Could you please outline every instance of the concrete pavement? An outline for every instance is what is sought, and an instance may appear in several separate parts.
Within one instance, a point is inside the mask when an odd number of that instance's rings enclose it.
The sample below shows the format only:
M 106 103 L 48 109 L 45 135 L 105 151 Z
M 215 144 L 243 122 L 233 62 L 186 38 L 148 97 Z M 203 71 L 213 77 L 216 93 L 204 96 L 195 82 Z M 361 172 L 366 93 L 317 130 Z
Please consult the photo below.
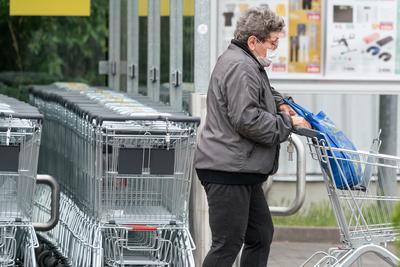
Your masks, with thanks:
M 268 267 L 298 267 L 304 262 L 314 253 L 321 250 L 326 251 L 331 247 L 338 246 L 331 243 L 320 243 L 298 242 L 274 241 L 271 250 L 268 265 Z M 391 266 L 374 254 L 370 253 L 366 254 L 362 257 L 362 267 L 384 267 Z M 394 252 L 394 248 L 392 246 L 390 251 Z M 313 264 L 308 264 L 307 266 L 313 266 Z M 354 267 L 358 266 L 355 263 Z

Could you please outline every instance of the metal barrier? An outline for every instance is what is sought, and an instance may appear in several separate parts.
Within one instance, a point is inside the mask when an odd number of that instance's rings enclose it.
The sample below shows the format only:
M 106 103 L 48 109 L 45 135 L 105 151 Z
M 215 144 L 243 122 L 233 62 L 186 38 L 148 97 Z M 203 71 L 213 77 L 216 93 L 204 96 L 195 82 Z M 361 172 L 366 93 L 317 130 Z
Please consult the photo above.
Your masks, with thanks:
M 292 133 L 290 142 L 292 142 L 296 151 L 297 160 L 296 158 L 296 195 L 294 200 L 291 205 L 286 207 L 270 206 L 270 211 L 272 215 L 287 216 L 291 215 L 297 212 L 302 206 L 304 202 L 305 196 L 306 172 L 306 155 L 304 145 L 300 138 L 295 134 Z M 272 178 L 271 182 L 268 187 L 272 186 Z

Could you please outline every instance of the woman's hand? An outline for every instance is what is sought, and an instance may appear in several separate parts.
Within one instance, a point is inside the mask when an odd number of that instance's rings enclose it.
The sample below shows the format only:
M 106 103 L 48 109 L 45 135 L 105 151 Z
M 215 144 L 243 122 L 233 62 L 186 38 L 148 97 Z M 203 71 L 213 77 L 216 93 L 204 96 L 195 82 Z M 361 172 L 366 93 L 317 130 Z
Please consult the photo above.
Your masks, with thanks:
M 293 125 L 293 126 L 304 127 L 302 128 L 307 128 L 311 129 L 312 128 L 310 124 L 302 117 L 298 116 L 291 116 L 292 121 Z
M 283 112 L 290 116 L 294 116 L 297 115 L 295 111 L 287 104 L 283 104 L 279 106 L 279 111 Z

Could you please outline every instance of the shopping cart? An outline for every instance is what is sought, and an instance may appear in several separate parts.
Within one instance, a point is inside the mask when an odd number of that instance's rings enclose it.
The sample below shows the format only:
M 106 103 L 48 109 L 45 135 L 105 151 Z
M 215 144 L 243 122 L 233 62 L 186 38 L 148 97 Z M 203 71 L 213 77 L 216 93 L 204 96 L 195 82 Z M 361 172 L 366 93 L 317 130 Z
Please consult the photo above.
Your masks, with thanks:
M 185 115 L 159 103 L 154 103 L 142 96 L 129 97 L 124 94 L 80 84 L 60 83 L 51 86 L 36 86 L 31 89 L 31 100 L 44 114 L 43 140 L 41 148 L 44 156 L 40 163 L 41 170 L 58 176 L 62 189 L 61 204 L 66 212 L 61 213 L 59 225 L 44 237 L 51 241 L 69 261 L 72 266 L 143 266 L 142 258 L 147 256 L 146 265 L 159 266 L 194 266 L 192 252 L 194 245 L 187 230 L 188 204 L 192 174 L 192 166 L 197 127 L 200 120 Z M 42 197 L 35 205 L 36 217 L 47 218 L 48 192 L 42 191 Z M 145 232 L 130 228 L 132 224 L 149 226 Z M 141 244 L 137 237 L 145 239 Z
M 102 241 L 101 230 L 98 223 L 92 218 L 80 210 L 78 206 L 67 196 L 61 192 L 60 201 L 60 214 L 59 223 L 51 230 L 45 233 L 38 233 L 40 237 L 44 238 L 51 248 L 56 251 L 58 255 L 62 255 L 58 260 L 68 266 L 102 266 L 103 258 L 103 249 L 101 245 Z M 38 187 L 36 196 L 39 196 L 35 199 L 34 214 L 34 220 L 47 221 L 50 216 L 50 199 L 51 193 L 46 187 Z
M 0 223 L 0 266 L 17 266 L 36 267 L 35 253 L 34 249 L 38 246 L 38 241 L 34 230 L 32 225 L 21 223 L 7 223 Z
M 40 136 L 42 117 L 35 108 L 17 100 L 0 94 L 0 266 L 13 266 L 19 264 L 26 266 L 36 266 L 34 249 L 38 244 L 33 226 L 30 224 L 32 212 L 32 203 L 36 180 L 38 155 L 40 142 Z
M 390 195 L 381 195 L 377 193 L 377 189 L 371 182 L 379 172 L 380 179 L 393 179 L 398 175 L 400 168 L 400 157 L 385 155 L 377 153 L 380 143 L 379 139 L 375 139 L 369 151 L 357 151 L 331 147 L 323 133 L 308 129 L 297 129 L 297 134 L 307 136 L 312 158 L 319 161 L 327 190 L 341 235 L 342 247 L 329 249 L 329 252 L 318 252 L 313 255 L 301 266 L 305 266 L 317 258 L 317 263 L 313 266 L 349 266 L 358 261 L 363 254 L 370 252 L 374 253 L 393 266 L 398 266 L 400 259 L 387 249 L 387 244 L 399 239 L 400 229 L 392 223 L 392 217 L 394 206 L 400 203 L 400 194 Z M 361 170 L 360 184 L 349 186 L 347 174 L 349 174 L 348 168 L 352 164 Z M 339 190 L 336 185 L 337 180 L 346 187 Z M 386 177 L 381 174 L 391 173 L 394 177 Z
M 194 266 L 193 259 L 190 255 L 194 247 L 194 243 L 189 234 L 187 228 L 172 227 L 168 226 L 164 227 L 157 227 L 145 225 L 135 225 L 120 227 L 115 227 L 115 225 L 104 225 L 103 229 L 104 243 L 103 247 L 107 253 L 105 256 L 105 263 L 109 266 L 174 266 L 179 267 Z
M 194 137 L 193 132 L 179 128 L 168 122 L 151 123 L 153 124 L 145 128 L 134 123 L 127 123 L 121 124 L 113 122 L 112 124 L 104 123 L 103 130 L 100 134 L 101 142 L 97 143 L 97 150 L 103 150 L 103 159 L 104 179 L 99 193 L 101 197 L 98 206 L 100 220 L 107 222 L 111 220 L 121 223 L 147 223 L 164 224 L 172 222 L 177 223 L 185 223 L 191 180 L 191 162 L 193 162 L 193 153 Z
M 146 106 L 121 94 L 106 90 L 95 89 L 84 91 L 70 89 L 49 87 L 36 87 L 31 91 L 35 97 L 35 103 L 46 117 L 43 136 L 43 150 L 48 159 L 43 158 L 44 170 L 60 178 L 60 183 L 67 194 L 84 210 L 104 222 L 115 221 L 119 223 L 149 223 L 164 224 L 172 222 L 183 222 L 187 217 L 188 202 L 192 172 L 192 165 L 194 152 L 195 134 L 199 120 L 179 114 L 160 112 L 151 107 Z
M 7 96 L 0 95 L 0 221 L 11 221 L 15 220 L 30 221 L 32 201 L 36 180 L 38 156 L 40 141 L 41 127 L 42 117 L 35 108 Z

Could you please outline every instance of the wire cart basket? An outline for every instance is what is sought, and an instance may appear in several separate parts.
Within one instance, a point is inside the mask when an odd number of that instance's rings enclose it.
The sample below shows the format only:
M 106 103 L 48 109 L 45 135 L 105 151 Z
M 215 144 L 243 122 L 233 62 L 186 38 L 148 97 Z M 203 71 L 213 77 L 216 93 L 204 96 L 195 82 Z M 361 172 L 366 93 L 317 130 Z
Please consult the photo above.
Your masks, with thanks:
M 70 263 L 75 266 L 192 266 L 182 262 L 189 262 L 194 245 L 187 230 L 188 208 L 196 132 L 200 120 L 187 116 L 159 103 L 155 103 L 143 96 L 130 96 L 109 90 L 90 87 L 84 84 L 59 83 L 49 86 L 34 86 L 31 90 L 31 101 L 45 115 L 41 148 L 46 156 L 39 162 L 40 169 L 59 178 L 62 189 L 61 204 L 71 211 L 73 215 L 61 214 L 60 223 L 46 238 L 53 241 L 68 258 L 80 262 Z M 46 216 L 48 193 L 43 192 L 43 197 L 37 204 L 37 217 Z M 146 264 L 140 261 L 141 253 L 148 255 Z M 90 238 L 81 232 L 83 228 L 90 232 Z M 76 239 L 70 243 L 71 238 L 65 238 L 65 234 Z M 184 245 L 176 245 L 178 239 Z M 141 225 L 133 229 L 131 225 Z M 137 242 L 139 237 L 144 243 Z M 176 233 L 167 235 L 170 231 Z
M 40 143 L 42 119 L 42 115 L 34 107 L 12 98 L 0 94 L 0 266 L 13 266 L 17 265 L 30 266 L 36 266 L 34 248 L 38 246 L 38 243 L 35 232 L 31 223 L 34 192 L 36 183 L 38 156 Z
M 301 266 L 305 266 L 318 257 L 318 262 L 313 266 L 350 266 L 354 263 L 361 263 L 360 257 L 367 252 L 372 252 L 393 266 L 398 266 L 400 262 L 399 258 L 387 249 L 387 243 L 399 240 L 400 229 L 392 223 L 394 207 L 400 203 L 400 194 L 384 195 L 378 192 L 376 187 L 371 181 L 379 174 L 379 179 L 387 179 L 396 178 L 400 169 L 400 157 L 378 154 L 380 139 L 375 139 L 369 151 L 357 151 L 331 147 L 323 133 L 307 129 L 298 129 L 298 134 L 307 136 L 312 158 L 319 161 L 329 198 L 332 205 L 341 236 L 342 246 L 330 249 L 329 252 L 318 252 L 313 255 Z M 348 182 L 351 177 L 349 177 L 349 167 L 360 170 L 359 184 L 350 186 Z M 337 181 L 346 186 L 344 188 L 338 189 Z

